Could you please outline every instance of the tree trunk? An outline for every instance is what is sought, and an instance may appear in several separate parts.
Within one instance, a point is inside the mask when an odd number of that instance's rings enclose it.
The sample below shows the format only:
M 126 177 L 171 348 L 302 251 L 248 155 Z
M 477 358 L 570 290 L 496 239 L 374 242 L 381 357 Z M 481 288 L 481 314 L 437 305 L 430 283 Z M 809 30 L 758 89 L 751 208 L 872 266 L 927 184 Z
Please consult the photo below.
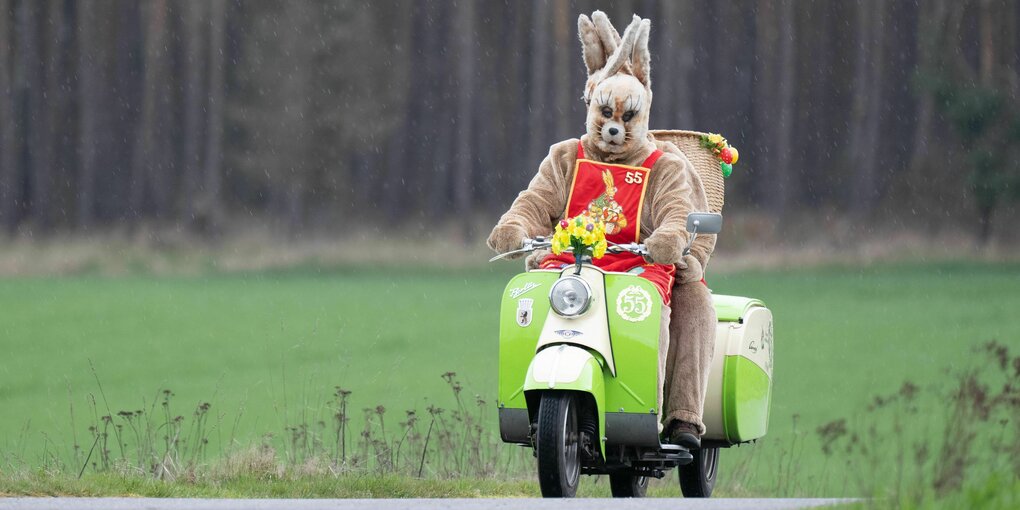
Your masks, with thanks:
M 795 119 L 794 114 L 795 66 L 795 30 L 793 0 L 779 0 L 777 17 L 779 29 L 779 72 L 778 121 L 775 151 L 776 155 L 772 183 L 772 192 L 770 196 L 773 210 L 781 215 L 787 211 L 791 197 L 795 196 L 792 162 L 792 139 Z
M 475 52 L 476 42 L 474 29 L 457 30 L 457 70 L 458 90 L 456 114 L 457 124 L 456 163 L 453 186 L 455 210 L 463 229 L 464 240 L 470 239 L 473 234 L 472 229 L 473 222 L 470 213 L 472 199 L 474 154 L 473 147 L 473 115 L 475 91 Z M 458 27 L 472 27 L 474 23 L 474 2 L 468 1 L 460 5 L 457 11 Z
M 865 89 L 859 92 L 865 97 L 866 110 L 860 138 L 863 142 L 858 155 L 860 164 L 854 171 L 854 210 L 858 216 L 864 216 L 872 212 L 879 196 L 878 167 L 879 161 L 878 156 L 882 148 L 880 142 L 882 111 L 885 95 L 885 66 L 886 56 L 885 45 L 886 29 L 884 25 L 886 9 L 886 1 L 875 1 L 866 10 L 868 24 L 872 27 L 870 41 L 866 43 L 871 45 Z
M 871 59 L 871 26 L 867 0 L 858 0 L 855 5 L 856 27 L 854 40 L 857 45 L 856 57 L 854 67 L 854 79 L 852 83 L 853 99 L 849 122 L 849 149 L 850 153 L 848 158 L 851 163 L 849 173 L 853 179 L 849 200 L 850 210 L 857 212 L 860 208 L 858 192 L 859 187 L 857 174 L 861 171 L 862 162 L 866 151 L 864 134 L 868 105 L 868 86 L 869 74 L 868 70 Z
M 554 70 L 553 75 L 551 94 L 552 106 L 548 111 L 554 116 L 553 120 L 554 132 L 552 138 L 547 141 L 547 145 L 576 135 L 574 126 L 578 126 L 578 119 L 572 117 L 572 106 L 579 96 L 582 88 L 575 89 L 571 87 L 570 75 L 580 69 L 570 57 L 577 58 L 573 51 L 572 41 L 576 41 L 576 29 L 571 31 L 570 27 L 576 27 L 576 16 L 574 24 L 570 22 L 568 12 L 568 3 L 560 1 L 553 3 L 552 22 L 553 20 L 552 33 L 554 39 L 551 70 Z
M 411 206 L 424 207 L 426 201 L 420 197 L 424 192 L 425 172 L 412 172 L 410 168 L 427 168 L 430 163 L 432 134 L 427 132 L 426 119 L 434 117 L 428 106 L 430 92 L 422 90 L 409 84 L 407 105 L 402 127 L 398 129 L 389 146 L 388 163 L 388 173 L 382 185 L 383 190 L 382 201 L 383 211 L 388 222 L 392 223 L 402 221 Z M 411 4 L 413 22 L 410 27 L 410 46 L 415 49 L 409 52 L 409 75 L 426 84 L 430 83 L 433 68 L 431 59 L 436 57 L 428 50 L 434 46 L 438 48 L 439 44 L 433 42 L 439 35 L 432 25 L 436 21 L 437 5 L 434 0 L 422 0 Z
M 510 41 L 510 66 L 508 78 L 507 97 L 511 98 L 508 104 L 502 106 L 507 119 L 505 136 L 501 139 L 502 145 L 511 147 L 510 167 L 501 182 L 503 192 L 497 212 L 502 212 L 509 205 L 508 201 L 521 187 L 525 185 L 538 168 L 540 161 L 532 159 L 531 150 L 527 136 L 531 118 L 526 109 L 519 106 L 525 104 L 530 96 L 530 92 L 536 85 L 530 77 L 530 61 L 526 50 L 530 44 L 531 38 L 529 13 L 524 9 L 513 9 L 512 16 L 513 30 Z
M 163 0 L 150 6 L 158 11 L 160 26 L 157 32 L 160 42 L 157 52 L 154 88 L 155 88 L 151 146 L 149 162 L 149 190 L 155 219 L 162 221 L 173 218 L 174 198 L 179 183 L 176 158 L 179 152 L 172 150 L 176 119 L 175 89 L 176 83 L 171 65 L 174 59 L 173 48 L 176 34 L 171 33 L 171 10 L 168 0 Z
M 433 92 L 435 109 L 431 112 L 434 120 L 426 121 L 426 131 L 432 132 L 431 163 L 432 172 L 428 179 L 428 198 L 424 210 L 429 217 L 434 219 L 450 215 L 450 194 L 451 162 L 449 157 L 462 148 L 454 146 L 452 118 L 447 112 L 454 112 L 456 104 L 450 92 L 455 85 L 451 77 L 455 70 L 449 58 L 445 56 L 446 48 L 455 43 L 454 36 L 460 31 L 450 23 L 452 5 L 443 2 L 436 4 L 437 13 L 436 24 L 432 27 L 436 33 L 431 41 L 440 45 L 434 49 L 434 63 L 432 67 L 433 77 L 436 88 Z
M 1018 30 L 1018 18 L 1020 18 L 1020 4 L 1011 5 L 1007 3 L 1008 12 L 1004 13 L 1003 17 L 1003 21 L 1005 25 L 1004 42 L 1001 53 L 1004 61 L 1003 65 L 1007 80 L 1008 87 L 1014 100 L 1020 96 L 1020 77 L 1017 72 L 1017 68 L 1020 63 L 1020 56 L 1017 51 L 1018 41 L 1020 38 L 1020 30 Z
M 528 159 L 536 168 L 545 155 L 552 142 L 546 136 L 549 130 L 544 128 L 550 121 L 550 111 L 546 102 L 550 87 L 548 58 L 550 9 L 548 0 L 537 0 L 530 5 L 532 9 L 531 32 L 531 59 L 529 77 L 530 96 L 527 102 L 528 122 L 525 132 L 517 133 L 510 136 L 521 136 L 528 135 Z
M 178 207 L 183 217 L 183 223 L 192 227 L 198 227 L 200 211 L 196 210 L 199 203 L 199 196 L 203 189 L 203 158 L 201 154 L 204 122 L 206 115 L 211 114 L 211 108 L 207 109 L 205 102 L 206 58 L 214 55 L 205 52 L 206 34 L 212 30 L 204 30 L 207 23 L 212 24 L 208 10 L 209 2 L 190 2 L 180 4 L 179 8 L 183 10 L 184 82 L 184 108 L 182 153 L 180 158 L 183 175 Z M 217 110 L 222 110 L 222 105 L 218 105 Z
M 900 186 L 906 189 L 904 198 L 919 209 L 932 208 L 935 196 L 939 193 L 938 187 L 945 174 L 954 170 L 937 164 L 939 157 L 931 153 L 938 145 L 936 139 L 938 126 L 935 93 L 931 86 L 914 86 L 913 90 L 916 101 L 908 176 L 905 182 L 901 181 Z M 915 74 L 919 74 L 922 80 L 930 80 L 945 72 L 944 40 L 950 18 L 950 3 L 956 0 L 926 0 L 917 7 L 918 23 L 915 48 L 917 65 Z M 934 235 L 942 225 L 942 219 L 922 215 L 921 219 L 928 235 Z
M 98 214 L 112 217 L 129 224 L 137 218 L 139 211 L 132 209 L 131 194 L 135 187 L 135 165 L 139 123 L 139 110 L 142 101 L 144 82 L 138 79 L 139 66 L 143 64 L 139 49 L 145 45 L 143 9 L 140 2 L 125 2 L 114 18 L 113 73 L 110 95 L 116 99 L 110 106 L 110 118 L 115 120 L 107 125 L 112 143 L 107 147 L 109 154 L 100 156 L 109 170 L 98 176 L 98 187 L 106 191 L 95 198 Z
M 75 62 L 71 60 L 76 42 L 73 37 L 74 27 L 73 23 L 74 7 L 65 0 L 51 0 L 47 20 L 50 32 L 46 42 L 48 58 L 46 106 L 48 111 L 46 134 L 48 141 L 51 177 L 48 215 L 51 223 L 68 223 L 68 216 L 73 215 L 76 174 L 76 147 L 73 139 L 77 126 L 73 123 L 72 92 L 75 86 L 74 77 Z
M 205 160 L 202 175 L 202 188 L 199 212 L 201 229 L 205 234 L 213 234 L 219 231 L 222 212 L 221 198 L 222 176 L 222 147 L 223 131 L 225 72 L 225 46 L 226 0 L 211 0 L 209 4 L 209 49 L 208 56 L 209 84 L 206 125 L 207 132 Z
M 873 0 L 861 0 L 857 5 L 857 31 L 856 40 L 859 46 L 855 68 L 853 109 L 851 113 L 850 172 L 852 176 L 850 199 L 850 210 L 858 217 L 868 214 L 873 208 L 877 194 L 876 170 L 881 109 L 883 98 L 884 40 L 884 30 L 882 26 L 885 2 Z
M 991 87 L 995 85 L 993 79 L 996 62 L 995 27 L 995 20 L 993 16 L 993 8 L 991 0 L 978 0 L 979 26 L 979 46 L 980 50 L 979 67 L 979 76 L 980 84 L 985 87 Z
M 0 226 L 9 232 L 13 232 L 17 225 L 19 204 L 22 200 L 18 161 L 16 155 L 17 145 L 14 102 L 14 83 L 11 71 L 13 54 L 11 46 L 10 19 L 11 0 L 0 0 Z
M 797 95 L 796 134 L 812 133 L 817 139 L 833 137 L 833 117 L 831 111 L 841 109 L 833 92 L 844 83 L 833 68 L 833 48 L 839 45 L 837 24 L 841 25 L 844 19 L 830 4 L 812 3 L 803 7 L 799 19 L 812 21 L 799 24 L 800 30 L 797 35 L 797 78 L 807 77 Z M 799 189 L 811 191 L 793 198 L 800 210 L 817 208 L 831 198 L 828 183 L 832 181 L 835 173 L 831 160 L 820 151 L 795 143 L 793 160 L 796 171 L 794 177 Z M 745 186 L 752 183 L 742 179 L 737 186 Z M 734 96 L 740 98 L 749 96 L 738 91 Z M 809 171 L 813 168 L 827 168 L 829 171 Z
M 50 169 L 47 159 L 49 149 L 46 134 L 46 115 L 44 95 L 45 84 L 42 69 L 44 58 L 39 46 L 39 28 L 42 23 L 37 9 L 46 7 L 44 3 L 25 1 L 20 4 L 17 14 L 16 29 L 20 74 L 19 94 L 26 110 L 23 114 L 24 124 L 22 128 L 26 146 L 28 185 L 27 207 L 30 217 L 41 230 L 45 230 L 49 225 Z
M 162 90 L 161 60 L 166 55 L 163 51 L 166 22 L 166 0 L 153 0 L 149 5 L 146 14 L 146 25 L 142 108 L 142 112 L 137 131 L 132 167 L 131 212 L 135 217 L 142 217 L 161 212 L 157 197 L 152 193 L 157 186 L 155 180 L 158 154 L 156 149 L 158 124 L 160 120 L 158 116 Z
M 277 153 L 281 159 L 273 170 L 277 173 L 289 168 L 289 173 L 285 175 L 277 174 L 277 186 L 282 189 L 283 208 L 281 217 L 286 223 L 285 229 L 292 238 L 303 227 L 304 219 L 306 186 L 311 172 L 308 145 L 311 141 L 311 128 L 307 120 L 310 108 L 309 99 L 312 88 L 311 82 L 312 60 L 311 51 L 302 41 L 302 36 L 313 18 L 307 3 L 287 3 L 284 7 L 283 20 L 287 28 L 281 34 L 282 54 L 288 58 L 279 91 L 279 99 L 283 107 L 279 125 L 282 130 Z
M 97 35 L 97 8 L 95 0 L 82 0 L 79 5 L 77 32 L 78 38 L 78 84 L 79 106 L 78 117 L 79 127 L 77 197 L 77 222 L 80 228 L 87 229 L 91 227 L 95 218 L 95 201 L 97 166 L 99 151 L 99 140 L 104 127 L 101 119 L 104 100 L 101 69 L 106 55 L 102 51 Z
M 693 24 L 693 4 L 688 0 L 665 2 L 661 4 L 662 19 L 659 30 L 662 34 L 660 47 L 661 57 L 660 69 L 653 77 L 654 89 L 661 92 L 654 97 L 654 110 L 659 119 L 655 123 L 666 130 L 694 124 L 693 107 L 694 93 L 691 80 L 694 71 L 695 57 L 695 46 L 691 44 Z
M 771 197 L 771 188 L 766 187 L 766 183 L 776 178 L 776 130 L 773 124 L 777 121 L 776 112 L 776 105 L 778 94 L 778 66 L 776 61 L 779 38 L 777 22 L 777 0 L 763 0 L 757 3 L 754 46 L 755 58 L 753 86 L 752 128 L 757 135 L 753 140 L 755 149 L 751 158 L 746 156 L 740 160 L 752 162 L 748 165 L 755 178 L 762 184 L 751 188 L 751 198 L 757 203 L 769 209 L 774 213 L 775 202 Z

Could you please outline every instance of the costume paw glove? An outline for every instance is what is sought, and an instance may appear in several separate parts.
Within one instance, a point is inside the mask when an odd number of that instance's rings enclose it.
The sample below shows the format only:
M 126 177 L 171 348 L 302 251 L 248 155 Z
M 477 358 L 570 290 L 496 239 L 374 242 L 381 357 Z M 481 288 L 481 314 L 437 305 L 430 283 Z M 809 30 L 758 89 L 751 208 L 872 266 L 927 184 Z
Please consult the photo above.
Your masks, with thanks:
M 523 240 L 527 234 L 524 228 L 510 224 L 503 224 L 495 226 L 487 240 L 488 247 L 498 253 L 502 253 L 521 248 Z M 520 255 L 518 255 L 510 258 L 516 258 Z
M 703 268 L 700 262 L 692 255 L 689 254 L 682 257 L 682 259 L 677 265 L 677 272 L 676 279 L 678 283 L 683 284 L 702 281 L 704 274 Z
M 651 262 L 659 264 L 669 264 L 680 263 L 682 252 L 682 246 L 673 238 L 671 241 L 671 236 L 657 236 L 653 234 L 646 239 L 644 243 L 649 253 L 648 258 Z
M 526 258 L 525 263 L 526 270 L 532 270 L 537 269 L 539 265 L 545 257 L 553 253 L 549 250 L 541 249 L 533 252 Z

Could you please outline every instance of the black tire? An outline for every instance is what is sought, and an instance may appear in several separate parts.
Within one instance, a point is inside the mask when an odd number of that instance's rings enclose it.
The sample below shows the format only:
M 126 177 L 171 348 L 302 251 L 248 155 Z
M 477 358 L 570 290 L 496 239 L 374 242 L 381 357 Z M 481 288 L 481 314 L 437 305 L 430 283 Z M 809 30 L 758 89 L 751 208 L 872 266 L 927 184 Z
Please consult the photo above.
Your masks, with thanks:
M 719 448 L 703 448 L 690 451 L 693 457 L 693 462 L 678 468 L 679 478 L 682 494 L 688 498 L 706 498 L 710 497 L 715 485 L 719 458 Z
M 618 498 L 636 498 L 645 497 L 648 485 L 648 478 L 644 476 L 638 476 L 627 474 L 611 474 L 609 477 L 612 496 Z
M 571 392 L 550 392 L 542 394 L 539 410 L 536 451 L 538 462 L 538 475 L 542 496 L 548 498 L 563 497 L 574 497 L 578 486 L 581 460 L 578 427 L 578 408 L 576 396 Z

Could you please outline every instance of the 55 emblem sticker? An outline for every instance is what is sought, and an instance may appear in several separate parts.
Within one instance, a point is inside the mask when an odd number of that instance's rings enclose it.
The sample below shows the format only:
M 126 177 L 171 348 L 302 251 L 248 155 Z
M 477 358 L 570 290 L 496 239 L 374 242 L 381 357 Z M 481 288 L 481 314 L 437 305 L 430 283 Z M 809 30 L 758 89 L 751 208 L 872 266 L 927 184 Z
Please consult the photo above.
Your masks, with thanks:
M 512 298 L 517 298 L 522 295 L 534 289 L 539 287 L 541 284 L 534 282 L 528 282 L 522 287 L 518 287 L 512 288 L 509 292 L 509 296 Z
M 640 286 L 635 285 L 631 285 L 619 293 L 616 300 L 616 313 L 622 318 L 631 322 L 639 322 L 645 320 L 651 313 L 652 307 L 652 303 L 650 294 Z
M 533 315 L 532 311 L 533 305 L 533 299 L 523 298 L 519 300 L 516 313 L 516 320 L 518 325 L 525 328 L 531 324 Z

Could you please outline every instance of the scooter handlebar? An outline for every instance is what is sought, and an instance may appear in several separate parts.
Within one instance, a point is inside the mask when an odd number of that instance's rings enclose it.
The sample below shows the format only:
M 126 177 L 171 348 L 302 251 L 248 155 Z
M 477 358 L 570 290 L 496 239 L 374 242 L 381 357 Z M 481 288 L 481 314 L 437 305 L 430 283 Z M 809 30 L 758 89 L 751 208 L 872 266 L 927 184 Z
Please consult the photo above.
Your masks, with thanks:
M 619 244 L 611 243 L 607 251 L 614 253 L 628 252 L 646 257 L 649 255 L 648 251 L 645 245 L 641 243 L 633 243 Z
M 489 261 L 492 262 L 517 254 L 528 253 L 539 249 L 543 249 L 551 247 L 551 241 L 542 236 L 534 238 L 524 238 L 522 242 L 522 247 L 518 249 L 503 253 L 491 258 Z M 628 243 L 624 244 L 610 243 L 610 245 L 606 250 L 611 253 L 620 253 L 627 252 L 647 257 L 649 256 L 648 250 L 644 244 L 638 243 Z M 572 248 L 568 247 L 564 252 L 572 252 Z

